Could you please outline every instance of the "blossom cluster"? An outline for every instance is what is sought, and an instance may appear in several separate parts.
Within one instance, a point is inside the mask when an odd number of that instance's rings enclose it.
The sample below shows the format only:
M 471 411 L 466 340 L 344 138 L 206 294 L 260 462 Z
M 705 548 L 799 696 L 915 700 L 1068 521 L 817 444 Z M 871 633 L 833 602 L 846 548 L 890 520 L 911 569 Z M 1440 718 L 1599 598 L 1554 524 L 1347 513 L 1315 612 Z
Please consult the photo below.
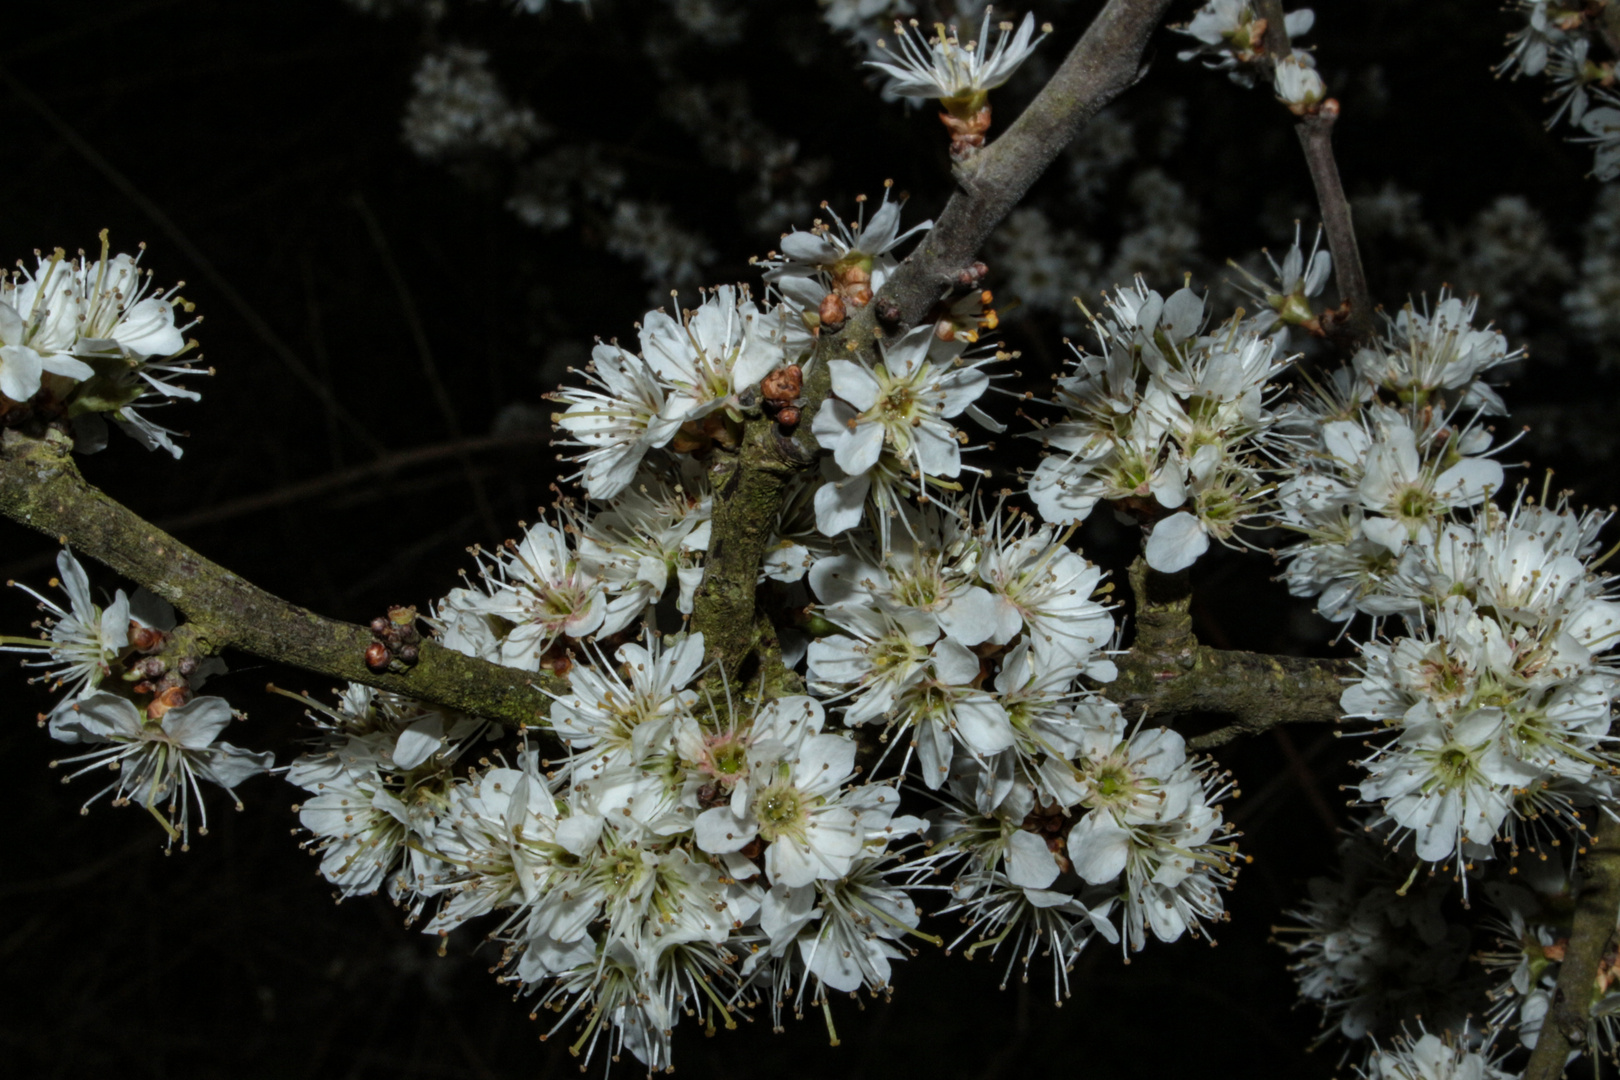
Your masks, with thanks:
M 1594 47 L 1602 50 L 1611 39 L 1605 38 L 1600 21 L 1606 18 L 1602 5 L 1585 5 L 1554 0 L 1517 0 L 1516 6 L 1524 23 L 1509 36 L 1510 53 L 1496 69 L 1515 78 L 1544 76 L 1550 84 L 1547 101 L 1557 103 L 1546 125 L 1551 128 L 1564 121 L 1586 133 L 1571 140 L 1591 144 L 1595 152 L 1593 175 L 1606 182 L 1620 175 L 1620 96 L 1614 92 L 1615 58 L 1594 54 Z
M 678 318 L 661 309 L 648 312 L 639 327 L 641 354 L 632 353 L 616 343 L 598 343 L 584 372 L 590 386 L 558 390 L 552 398 L 569 406 L 553 418 L 569 442 L 582 447 L 580 472 L 573 475 L 593 499 L 611 499 L 627 487 L 647 454 L 667 447 L 678 453 L 689 453 L 715 444 L 736 446 L 746 398 L 757 407 L 760 382 L 773 372 L 798 365 L 812 339 L 786 306 L 762 307 L 743 289 L 723 285 L 708 292 L 698 308 L 682 311 Z
M 1165 573 L 1185 569 L 1207 550 L 1212 540 L 1233 543 L 1239 528 L 1260 521 L 1269 513 L 1270 461 L 1288 440 L 1283 414 L 1272 407 L 1277 388 L 1272 380 L 1288 366 L 1273 310 L 1247 321 L 1240 313 L 1209 327 L 1203 298 L 1187 287 L 1165 298 L 1139 278 L 1134 285 L 1107 296 L 1105 314 L 1090 317 L 1102 353 L 1075 352 L 1074 373 L 1058 380 L 1055 402 L 1066 415 L 1029 433 L 1049 451 L 1028 479 L 1029 496 L 1047 522 L 1083 522 L 1099 501 L 1152 527 L 1144 553 L 1150 566 Z
M 138 265 L 145 246 L 135 255 L 111 255 L 106 231 L 102 232 L 99 258 L 69 257 L 60 247 L 48 255 L 36 254 L 34 270 L 23 267 L 0 280 L 0 423 L 15 425 L 37 418 L 71 421 L 78 450 L 92 452 L 106 445 L 106 415 L 147 448 L 163 448 L 178 458 L 183 451 L 171 439 L 176 433 L 154 422 L 143 410 L 180 399 L 197 400 L 201 395 L 176 383 L 178 377 L 205 373 L 188 354 L 196 345 L 183 336 L 198 321 L 176 326 L 176 314 L 193 310 L 178 294 L 179 285 L 160 293 L 153 289 L 151 272 Z
M 653 1070 L 669 1067 L 671 1030 L 682 1014 L 698 1013 L 711 1030 L 761 995 L 780 1005 L 819 1004 L 828 991 L 882 990 L 920 916 L 904 887 L 918 872 L 902 863 L 927 825 L 919 818 L 899 816 L 896 784 L 860 779 L 854 740 L 828 729 L 822 703 L 801 694 L 756 700 L 727 693 L 718 699 L 692 688 L 704 660 L 704 637 L 695 634 L 668 641 L 626 642 L 610 658 L 593 648 L 571 669 L 568 693 L 555 694 L 547 728 L 566 750 L 561 761 L 546 761 L 532 748 L 457 775 L 452 766 L 485 734 L 487 726 L 354 686 L 333 710 L 321 746 L 295 763 L 288 777 L 316 794 L 300 810 L 325 875 L 345 896 L 386 889 L 413 914 L 434 906 L 422 929 L 444 935 L 476 917 L 497 911 L 503 978 L 561 1014 L 552 1030 L 580 1021 L 577 1049 L 628 1050 Z
M 1335 876 L 1311 878 L 1304 902 L 1284 914 L 1289 922 L 1277 929 L 1280 942 L 1290 955 L 1301 998 L 1323 1011 L 1323 1042 L 1335 1034 L 1349 1040 L 1384 1038 L 1421 1021 L 1437 1031 L 1460 1030 L 1481 988 L 1466 970 L 1470 940 L 1468 929 L 1453 917 L 1450 882 L 1432 876 L 1417 880 L 1411 860 L 1389 857 L 1387 830 L 1361 828 L 1342 839 L 1338 849 L 1339 869 Z
M 235 787 L 273 765 L 273 754 L 246 750 L 218 739 L 235 715 L 225 698 L 195 695 L 205 679 L 224 670 L 222 662 L 183 655 L 173 659 L 163 655 L 177 618 L 166 601 L 142 589 L 130 598 L 120 589 L 105 606 L 94 602 L 87 573 L 67 548 L 57 556 L 59 578 L 52 580 L 67 596 L 67 607 L 23 585 L 44 612 L 39 639 L 0 637 L 0 651 L 36 657 L 23 663 L 44 670 L 36 679 L 63 693 L 43 722 L 56 740 L 85 750 L 51 765 L 75 767 L 63 783 L 94 772 L 111 778 L 84 803 L 85 808 L 108 794 L 114 805 L 140 805 L 150 812 L 173 842 L 189 847 L 193 800 L 200 816 L 198 835 L 207 833 L 207 813 L 199 782 L 205 779 L 235 796 Z
M 586 508 L 558 507 L 556 525 L 543 520 L 529 526 L 522 540 L 510 542 L 493 554 L 474 549 L 479 561 L 479 578 L 443 597 L 435 612 L 441 642 L 451 648 L 528 672 L 567 664 L 567 651 L 583 639 L 609 637 L 639 623 L 669 595 L 681 615 L 690 614 L 709 538 L 712 499 L 703 467 L 690 460 L 665 467 L 649 462 L 609 508 L 593 514 Z
M 1333 621 L 1345 621 L 1360 613 L 1383 617 L 1411 604 L 1388 593 L 1403 558 L 1410 560 L 1458 512 L 1480 505 L 1503 487 L 1503 467 L 1492 458 L 1491 433 L 1478 418 L 1505 412 L 1500 397 L 1480 376 L 1519 357 L 1497 331 L 1472 327 L 1476 304 L 1442 293 L 1432 309 L 1409 304 L 1388 322 L 1383 336 L 1358 351 L 1351 365 L 1334 372 L 1299 403 L 1287 477 L 1278 488 L 1279 521 L 1303 538 L 1283 554 L 1290 560 L 1284 576 L 1293 595 L 1317 598 L 1319 612 Z
M 492 914 L 504 978 L 580 1029 L 578 1049 L 627 1050 L 654 1069 L 670 1065 L 670 1032 L 682 1012 L 727 1027 L 736 1011 L 767 1000 L 775 1020 L 845 991 L 886 992 L 893 962 L 936 937 L 921 927 L 920 892 L 951 873 L 945 911 L 960 915 L 980 947 L 1029 960 L 1038 941 L 1051 950 L 1055 996 L 1067 994 L 1067 968 L 1094 935 L 1128 949 L 1210 932 L 1239 861 L 1220 807 L 1232 783 L 1167 729 L 1132 725 L 1097 689 L 1113 679 L 1117 629 L 1101 570 L 1068 546 L 1072 531 L 960 490 L 964 439 L 948 421 L 977 412 L 995 350 L 970 351 L 949 314 L 880 345 L 877 363 L 842 357 L 828 362 L 829 398 L 813 422 L 827 465 L 791 483 L 759 573 L 778 644 L 763 674 L 737 685 L 711 664 L 701 632 L 666 634 L 691 614 L 713 528 L 713 473 L 751 417 L 791 432 L 814 332 L 870 303 L 902 238 L 898 203 L 886 201 L 870 219 L 790 233 L 763 266 L 776 306 L 758 305 L 743 289 L 717 288 L 679 318 L 655 310 L 640 325 L 641 354 L 600 343 L 582 387 L 559 390 L 558 435 L 572 444 L 587 500 L 565 500 L 516 540 L 477 555 L 478 571 L 433 608 L 439 643 L 511 667 L 548 674 L 549 715 L 527 731 L 507 731 L 356 687 L 323 715 L 320 743 L 288 772 L 311 796 L 300 810 L 323 874 L 346 896 L 385 890 L 435 934 Z M 941 804 L 927 819 L 899 814 L 902 791 L 914 783 Z M 488 736 L 503 747 L 464 765 L 473 744 Z
M 1387 322 L 1386 333 L 1328 379 L 1299 407 L 1297 437 L 1287 445 L 1289 468 L 1277 492 L 1281 524 L 1303 537 L 1288 550 L 1285 577 L 1295 595 L 1315 597 L 1322 615 L 1347 623 L 1360 613 L 1406 632 L 1363 644 L 1362 679 L 1345 691 L 1341 705 L 1347 717 L 1368 729 L 1381 743 L 1362 763 L 1369 773 L 1360 793 L 1413 841 L 1419 858 L 1437 864 L 1488 856 L 1495 837 L 1577 820 L 1576 807 L 1609 798 L 1615 762 L 1608 736 L 1610 702 L 1620 689 L 1610 651 L 1620 624 L 1609 578 L 1596 572 L 1597 536 L 1607 516 L 1573 512 L 1562 499 L 1520 499 L 1504 510 L 1489 500 L 1503 488 L 1504 473 L 1481 418 L 1506 411 L 1482 375 L 1518 357 L 1496 331 L 1473 328 L 1474 305 L 1443 294 L 1432 308 L 1409 304 Z
M 1620 668 L 1608 654 L 1620 629 L 1620 607 L 1612 598 L 1612 578 L 1592 572 L 1597 532 L 1608 517 L 1522 501 L 1505 511 L 1489 506 L 1472 525 L 1452 523 L 1417 548 L 1402 579 L 1416 613 L 1406 619 L 1409 635 L 1363 645 L 1363 679 L 1345 691 L 1341 704 L 1347 716 L 1372 725 L 1385 741 L 1364 762 L 1370 777 L 1361 786 L 1362 799 L 1379 802 L 1402 831 L 1411 831 L 1418 857 L 1433 862 L 1490 856 L 1490 842 L 1501 833 L 1539 847 L 1534 834 L 1521 838 L 1523 828 L 1581 827 L 1578 808 L 1612 800 L 1617 758 L 1609 734 L 1612 701 L 1620 689 Z

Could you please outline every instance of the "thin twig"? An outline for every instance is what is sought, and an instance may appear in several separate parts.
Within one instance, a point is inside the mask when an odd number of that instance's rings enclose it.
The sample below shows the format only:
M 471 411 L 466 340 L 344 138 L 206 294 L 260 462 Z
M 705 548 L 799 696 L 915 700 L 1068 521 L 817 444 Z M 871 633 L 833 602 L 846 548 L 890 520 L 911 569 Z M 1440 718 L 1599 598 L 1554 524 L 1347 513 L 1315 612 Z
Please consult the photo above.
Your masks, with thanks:
M 69 439 L 53 432 L 41 440 L 10 429 L 0 441 L 0 514 L 71 544 L 77 550 L 158 594 L 190 618 L 187 628 L 204 652 L 215 653 L 230 647 L 315 672 L 404 694 L 420 701 L 511 724 L 534 723 L 548 712 L 548 700 L 538 687 L 561 691 L 562 680 L 491 664 L 424 641 L 418 663 L 403 673 L 373 672 L 365 663 L 365 652 L 372 639 L 370 629 L 325 618 L 268 593 L 210 561 L 85 482 L 72 458 Z
M 1343 189 L 1331 142 L 1331 132 L 1338 115 L 1336 103 L 1329 100 L 1318 114 L 1302 117 L 1295 126 L 1317 194 L 1324 227 L 1334 262 L 1335 275 L 1340 297 L 1350 305 L 1348 324 L 1350 338 L 1359 341 L 1372 337 L 1374 332 L 1373 305 L 1364 272 L 1352 219 L 1352 211 Z
M 367 463 L 241 498 L 203 507 L 187 514 L 163 520 L 160 526 L 171 531 L 181 531 L 268 510 L 311 499 L 377 478 L 451 458 L 461 461 L 489 451 L 529 447 L 550 442 L 548 431 L 528 434 L 478 437 L 428 445 L 394 453 Z
M 1331 133 L 1340 111 L 1337 101 L 1328 98 L 1317 113 L 1299 117 L 1295 126 L 1312 180 L 1334 264 L 1336 282 L 1341 300 L 1350 303 L 1348 330 L 1353 341 L 1369 338 L 1374 334 L 1373 307 L 1353 225 L 1351 206 L 1344 192 L 1331 141 Z M 1263 65 L 1268 79 L 1277 64 L 1294 53 L 1285 25 L 1285 14 L 1280 0 L 1257 0 L 1256 8 L 1268 25 L 1263 39 L 1268 63 Z
M 1595 984 L 1615 936 L 1617 915 L 1620 911 L 1620 821 L 1598 811 L 1596 827 L 1581 852 L 1580 873 L 1582 881 L 1569 938 L 1553 998 L 1533 1052 L 1523 1074 L 1523 1080 L 1556 1080 L 1564 1074 L 1566 1059 L 1572 1051 L 1592 1052 L 1589 1042 L 1592 1028 L 1591 1009 Z
M 189 513 L 160 520 L 156 523 L 159 528 L 172 533 L 182 533 L 199 527 L 260 513 L 338 492 L 373 479 L 390 477 L 402 471 L 418 469 L 445 458 L 480 454 L 490 451 L 530 447 L 550 440 L 547 433 L 481 437 L 465 440 L 458 444 L 440 443 L 391 454 L 366 464 L 336 471 L 237 499 L 205 506 Z M 51 564 L 55 556 L 47 554 L 13 561 L 0 567 L 0 576 L 14 577 L 43 569 Z
M 1615 0 L 1606 0 L 1596 17 L 1596 29 L 1613 56 L 1620 58 L 1620 3 Z

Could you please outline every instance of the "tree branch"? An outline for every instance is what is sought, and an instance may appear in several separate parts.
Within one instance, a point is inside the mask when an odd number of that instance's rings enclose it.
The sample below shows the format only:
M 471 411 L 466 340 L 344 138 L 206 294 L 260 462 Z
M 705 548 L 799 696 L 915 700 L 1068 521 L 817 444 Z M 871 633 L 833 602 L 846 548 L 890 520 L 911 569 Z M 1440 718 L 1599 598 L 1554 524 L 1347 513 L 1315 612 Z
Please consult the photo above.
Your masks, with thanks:
M 41 440 L 9 429 L 0 441 L 0 513 L 72 546 L 166 599 L 190 619 L 187 631 L 204 653 L 213 654 L 230 647 L 327 675 L 403 694 L 423 702 L 513 724 L 532 724 L 547 713 L 548 701 L 536 685 L 561 693 L 567 684 L 548 673 L 538 675 L 496 665 L 423 641 L 419 662 L 402 674 L 372 672 L 363 659 L 373 636 L 368 628 L 327 619 L 272 595 L 210 561 L 87 483 L 72 460 L 69 440 L 54 431 Z
M 959 185 L 932 229 L 886 283 L 877 301 L 862 311 L 843 334 L 870 332 L 877 309 L 897 312 L 900 324 L 911 327 L 923 318 L 960 271 L 971 265 L 982 244 L 1087 122 L 1139 79 L 1143 53 L 1170 0 L 1110 0 L 1039 94 L 1003 135 L 955 169 Z
M 876 300 L 859 310 L 842 332 L 820 338 L 816 362 L 807 379 L 800 423 L 791 439 L 780 436 L 774 422 L 764 417 L 749 420 L 740 454 L 716 485 L 710 547 L 691 625 L 705 635 L 705 650 L 719 657 L 728 676 L 738 673 L 751 648 L 758 558 L 774 524 L 790 475 L 813 466 L 819 447 L 811 431 L 812 419 L 830 390 L 829 359 L 855 352 L 875 363 L 879 358 L 875 342 L 899 328 L 919 323 L 962 269 L 970 265 L 984 241 L 1086 122 L 1137 80 L 1142 53 L 1170 0 L 1109 0 L 1046 86 L 1003 136 L 957 169 L 958 189 L 932 229 L 890 278 Z M 878 323 L 877 311 L 887 312 L 887 330 Z
M 1606 0 L 1595 17 L 1596 29 L 1613 56 L 1620 59 L 1620 4 L 1613 0 Z
M 1592 1026 L 1591 1009 L 1596 980 L 1615 936 L 1617 916 L 1620 911 L 1620 822 L 1599 810 L 1595 829 L 1582 853 L 1581 874 L 1582 879 L 1571 930 L 1554 995 L 1535 1048 L 1523 1074 L 1523 1080 L 1556 1080 L 1564 1074 L 1566 1060 L 1572 1051 L 1592 1052 L 1589 1042 Z
M 1229 724 L 1188 740 L 1190 750 L 1209 750 L 1283 724 L 1304 723 L 1337 723 L 1342 716 L 1338 702 L 1346 680 L 1357 675 L 1351 661 L 1268 655 L 1211 648 L 1198 643 L 1192 633 L 1186 572 L 1169 576 L 1152 570 L 1138 557 L 1128 574 L 1136 605 L 1136 636 L 1129 651 L 1118 659 L 1119 677 L 1104 690 L 1132 719 L 1147 714 L 1164 724 L 1199 715 L 1230 716 Z
M 702 579 L 694 599 L 692 629 L 704 634 L 705 655 L 718 661 L 728 680 L 735 684 L 756 645 L 755 593 L 767 542 L 775 528 L 788 483 L 795 472 L 814 463 L 814 456 L 793 440 L 780 434 L 775 420 L 757 415 L 746 422 L 743 444 L 735 458 L 712 478 L 713 493 L 710 540 Z

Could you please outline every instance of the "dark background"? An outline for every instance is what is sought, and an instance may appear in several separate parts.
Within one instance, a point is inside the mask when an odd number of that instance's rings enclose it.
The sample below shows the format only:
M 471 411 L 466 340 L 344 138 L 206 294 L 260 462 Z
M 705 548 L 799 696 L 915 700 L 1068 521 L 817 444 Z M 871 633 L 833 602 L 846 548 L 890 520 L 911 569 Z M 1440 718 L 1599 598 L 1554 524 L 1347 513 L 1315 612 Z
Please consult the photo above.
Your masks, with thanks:
M 144 452 L 115 431 L 110 449 L 81 463 L 90 480 L 211 557 L 276 593 L 332 616 L 363 622 L 392 603 L 425 603 L 454 587 L 466 544 L 498 540 L 546 499 L 556 471 L 545 441 L 389 466 L 394 456 L 489 434 L 502 407 L 539 398 L 594 336 L 630 335 L 649 293 L 638 272 L 604 251 L 589 226 L 541 235 L 502 209 L 503 162 L 449 169 L 414 158 L 397 136 L 411 74 L 430 36 L 414 18 L 377 19 L 330 0 L 64 0 L 6 6 L 0 61 L 0 256 L 92 245 L 106 226 L 118 250 L 145 239 L 160 284 L 180 278 L 207 321 L 196 333 L 219 375 L 201 385 L 205 400 L 158 416 L 190 433 L 183 461 Z M 577 1066 L 487 974 L 491 956 L 456 938 L 443 958 L 382 899 L 333 904 L 292 832 L 296 791 L 274 779 L 248 783 L 242 816 L 212 798 L 214 829 L 188 853 L 162 857 L 159 831 L 138 811 L 75 813 L 88 790 L 62 788 L 45 764 L 58 751 L 30 721 L 47 699 L 12 676 L 0 731 L 10 797 L 0 901 L 0 1054 L 14 1075 L 467 1077 L 561 1075 Z M 1300 1007 L 1269 928 L 1330 862 L 1356 746 L 1299 728 L 1222 751 L 1245 791 L 1230 807 L 1250 855 L 1218 944 L 1153 945 L 1127 963 L 1101 945 L 1081 957 L 1070 1002 L 1057 1010 L 1040 982 L 997 990 L 1001 969 L 931 953 L 899 966 L 893 1002 L 838 1003 L 839 1048 L 814 1017 L 778 1036 L 763 1018 L 708 1041 L 689 1023 L 675 1037 L 678 1067 L 696 1075 L 1004 1077 L 1038 1070 L 1113 1077 L 1334 1076 L 1340 1043 L 1307 1054 L 1317 1016 Z M 1588 153 L 1543 133 L 1539 86 L 1491 79 L 1509 21 L 1494 4 L 1360 1 L 1316 4 L 1324 73 L 1347 107 L 1338 140 L 1347 189 L 1359 194 L 1392 180 L 1419 192 L 1436 228 L 1465 221 L 1498 194 L 1525 194 L 1573 251 L 1595 191 Z M 711 280 L 737 280 L 774 239 L 738 222 L 739 179 L 704 164 L 688 136 L 657 117 L 658 81 L 635 52 L 667 4 L 596 2 L 591 20 L 567 4 L 537 19 L 471 4 L 445 24 L 463 40 L 492 47 L 501 76 L 560 133 L 618 146 L 634 191 L 662 193 L 718 252 Z M 843 202 L 891 176 L 916 199 L 910 221 L 937 211 L 950 191 L 942 135 L 934 120 L 879 101 L 804 0 L 760 6 L 742 44 L 681 55 L 690 70 L 749 80 L 755 113 L 834 164 L 823 195 Z M 1177 97 L 1187 103 L 1187 135 L 1166 166 L 1198 203 L 1204 255 L 1213 264 L 1285 240 L 1259 225 L 1278 202 L 1309 199 L 1309 182 L 1280 109 L 1172 56 L 1183 42 L 1161 34 L 1149 80 L 1118 107 L 1143 118 Z M 1199 565 L 1199 630 L 1210 643 L 1281 651 L 1329 648 L 1323 626 L 1287 602 L 1269 560 L 1218 553 Z M 1524 369 L 1509 399 L 1577 425 L 1605 421 L 1615 399 L 1613 375 L 1558 333 L 1555 296 L 1532 309 L 1526 332 L 1552 343 L 1549 363 Z M 240 655 L 215 687 L 252 716 L 236 741 L 296 753 L 297 707 L 259 692 L 266 681 L 321 692 L 320 682 Z M 1589 502 L 1616 499 L 1612 467 L 1565 432 L 1562 442 L 1520 444 Z M 41 584 L 56 545 L 9 523 L 0 527 L 0 576 Z M 1421 287 L 1399 247 L 1369 245 L 1372 288 L 1390 305 Z M 1076 1 L 1037 10 L 1060 27 L 1042 55 L 1055 64 L 1097 4 Z M 1011 314 L 1005 334 L 1032 358 L 1057 356 L 1055 324 Z M 1089 555 L 1120 567 L 1131 541 L 1100 525 L 1085 533 Z M 335 418 L 288 366 L 291 356 L 353 419 Z M 1104 237 L 1121 228 L 1105 204 L 1074 227 Z M 25 597 L 0 599 L 10 634 L 34 617 Z M 424 351 L 446 383 L 448 408 L 425 388 Z M 1016 114 L 1017 86 L 996 101 L 1002 118 Z M 1385 93 L 1357 95 L 1375 64 Z M 1056 173 L 1035 194 L 1061 199 Z M 128 587 L 92 567 L 98 585 Z

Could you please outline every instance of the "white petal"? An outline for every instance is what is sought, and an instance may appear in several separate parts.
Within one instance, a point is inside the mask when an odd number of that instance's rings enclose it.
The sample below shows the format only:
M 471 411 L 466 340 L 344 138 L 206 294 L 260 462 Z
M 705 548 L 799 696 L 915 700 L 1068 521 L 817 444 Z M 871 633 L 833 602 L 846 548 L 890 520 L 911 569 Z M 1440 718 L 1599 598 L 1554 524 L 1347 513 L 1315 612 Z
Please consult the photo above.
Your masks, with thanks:
M 1163 573 L 1173 573 L 1190 567 L 1209 548 L 1209 537 L 1202 523 L 1193 514 L 1182 511 L 1155 524 L 1146 546 L 1145 557 L 1149 566 Z

